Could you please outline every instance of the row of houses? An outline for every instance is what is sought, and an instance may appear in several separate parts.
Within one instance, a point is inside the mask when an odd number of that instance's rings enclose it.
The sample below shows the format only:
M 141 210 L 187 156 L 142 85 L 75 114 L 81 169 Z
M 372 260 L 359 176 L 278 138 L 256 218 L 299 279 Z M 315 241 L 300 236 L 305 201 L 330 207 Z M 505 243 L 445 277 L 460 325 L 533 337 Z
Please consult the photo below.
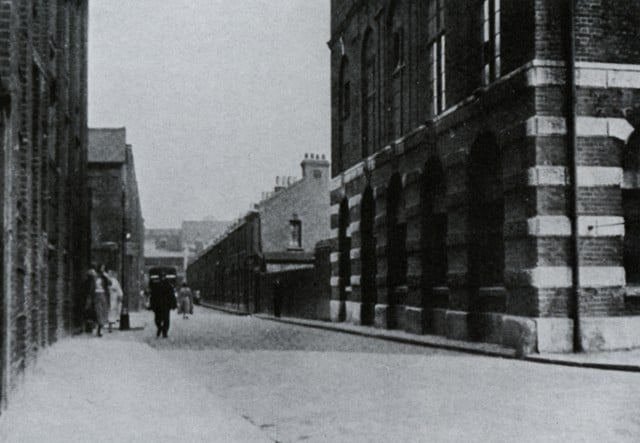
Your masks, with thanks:
M 317 244 L 329 237 L 329 199 L 330 163 L 322 155 L 307 153 L 301 163 L 302 177 L 296 181 L 288 177 L 278 177 L 273 191 L 263 193 L 263 199 L 250 211 L 231 225 L 227 231 L 196 257 L 187 269 L 187 280 L 193 288 L 200 291 L 202 303 L 230 309 L 251 312 L 273 312 L 273 280 L 279 277 L 284 280 L 286 275 L 297 274 L 299 278 L 286 280 L 292 285 L 309 284 L 313 279 Z M 324 317 L 328 318 L 328 279 L 326 283 Z M 308 290 L 309 300 L 321 298 L 322 293 Z M 284 287 L 283 291 L 291 292 L 291 287 Z M 316 303 L 309 303 L 315 310 Z M 314 316 L 307 312 L 307 316 Z
M 523 352 L 622 349 L 640 346 L 640 236 L 638 136 L 636 128 L 640 122 L 640 41 L 636 38 L 640 17 L 640 3 L 621 0 L 370 0 L 336 0 L 331 2 L 331 29 L 332 161 L 328 212 L 317 212 L 318 220 L 330 219 L 330 298 L 327 302 L 330 320 L 441 335 L 454 339 L 483 341 L 518 348 Z M 231 234 L 196 261 L 186 273 L 198 281 L 210 278 L 204 296 L 240 307 L 251 304 L 252 278 L 240 273 L 252 267 L 268 274 L 268 250 L 258 243 L 266 235 L 247 227 L 273 215 L 284 230 L 298 210 L 250 213 Z M 255 238 L 241 253 L 235 246 L 240 238 Z M 309 295 L 302 292 L 288 295 L 302 300 Z

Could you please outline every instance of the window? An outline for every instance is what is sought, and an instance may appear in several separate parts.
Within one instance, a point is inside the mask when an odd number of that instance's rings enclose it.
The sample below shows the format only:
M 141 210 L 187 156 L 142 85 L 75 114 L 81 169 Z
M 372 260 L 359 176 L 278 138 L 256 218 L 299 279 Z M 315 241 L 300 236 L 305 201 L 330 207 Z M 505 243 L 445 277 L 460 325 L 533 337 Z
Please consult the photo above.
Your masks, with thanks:
M 404 33 L 402 29 L 397 29 L 393 35 L 393 53 L 392 66 L 397 69 L 403 65 L 404 61 Z
M 337 113 L 338 125 L 338 134 L 339 140 L 337 152 L 334 161 L 337 166 L 337 171 L 343 168 L 343 159 L 349 154 L 350 148 L 349 139 L 350 141 L 349 121 L 351 106 L 351 96 L 349 74 L 349 65 L 347 57 L 343 56 L 341 62 L 339 83 L 337 84 L 338 92 L 338 109 Z
M 428 32 L 431 43 L 429 45 L 429 62 L 431 66 L 430 72 L 432 95 L 432 109 L 433 115 L 437 115 L 446 109 L 446 57 L 445 16 L 445 11 L 444 0 L 431 0 L 429 4 Z
M 290 229 L 290 241 L 289 248 L 295 249 L 299 249 L 302 247 L 301 240 L 301 221 L 297 219 L 294 219 L 289 221 Z
M 500 20 L 501 0 L 483 0 L 483 49 L 482 53 L 483 63 L 482 81 L 484 85 L 488 85 L 492 81 L 500 77 L 501 71 L 501 36 L 500 31 L 501 27 Z
M 342 89 L 342 103 L 341 107 L 342 115 L 342 120 L 346 119 L 350 116 L 351 106 L 351 100 L 350 81 L 344 81 Z
M 374 43 L 374 38 L 370 29 L 366 34 L 364 39 L 362 53 L 362 79 L 361 84 L 362 106 L 361 149 L 362 157 L 366 157 L 374 152 L 377 144 L 377 127 L 376 123 L 377 117 L 377 106 L 378 74 L 377 70 L 378 62 L 376 49 Z

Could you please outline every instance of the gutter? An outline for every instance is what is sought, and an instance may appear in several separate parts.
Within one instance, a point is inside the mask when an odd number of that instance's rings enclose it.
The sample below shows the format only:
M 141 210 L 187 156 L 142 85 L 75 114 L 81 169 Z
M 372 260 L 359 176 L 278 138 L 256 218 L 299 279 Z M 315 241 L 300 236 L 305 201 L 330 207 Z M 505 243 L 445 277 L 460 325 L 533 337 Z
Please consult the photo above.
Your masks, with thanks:
M 577 178 L 578 156 L 576 129 L 576 106 L 577 102 L 576 83 L 575 48 L 575 0 L 565 0 L 565 24 L 564 28 L 566 67 L 566 85 L 567 89 L 566 104 L 567 147 L 569 156 L 570 198 L 569 216 L 571 221 L 571 253 L 572 287 L 569 314 L 573 321 L 573 352 L 582 352 L 580 312 L 580 276 L 578 211 L 578 189 Z

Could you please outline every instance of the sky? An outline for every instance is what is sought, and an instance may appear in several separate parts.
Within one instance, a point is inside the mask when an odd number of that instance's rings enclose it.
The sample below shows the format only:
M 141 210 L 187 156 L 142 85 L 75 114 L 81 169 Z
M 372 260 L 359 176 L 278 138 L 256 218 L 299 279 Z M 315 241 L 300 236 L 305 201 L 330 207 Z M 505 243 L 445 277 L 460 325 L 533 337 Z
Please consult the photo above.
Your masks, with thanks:
M 330 31 L 329 0 L 91 0 L 90 6 L 89 41 L 89 127 L 127 127 L 127 142 L 132 145 L 145 224 L 148 228 L 179 227 L 183 220 L 198 220 L 210 215 L 220 220 L 234 220 L 259 200 L 262 192 L 272 190 L 276 176 L 301 176 L 300 163 L 306 153 L 324 154 L 330 158 L 330 73 L 328 41 Z

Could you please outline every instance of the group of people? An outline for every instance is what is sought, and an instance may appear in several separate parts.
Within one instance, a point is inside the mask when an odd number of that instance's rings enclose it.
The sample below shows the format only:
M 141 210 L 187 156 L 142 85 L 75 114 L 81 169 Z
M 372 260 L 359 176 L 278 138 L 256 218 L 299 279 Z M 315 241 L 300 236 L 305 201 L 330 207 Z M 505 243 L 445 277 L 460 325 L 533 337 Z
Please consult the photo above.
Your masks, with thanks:
M 101 338 L 103 326 L 108 326 L 108 332 L 112 332 L 112 325 L 119 321 L 120 313 L 122 306 L 123 291 L 113 271 L 109 270 L 103 265 L 98 268 L 92 264 L 89 268 L 84 290 L 85 296 L 85 320 L 91 331 L 97 326 L 97 336 Z M 165 274 L 161 274 L 158 282 L 153 283 L 150 288 L 150 309 L 154 311 L 157 330 L 156 337 L 167 337 L 170 323 L 170 311 L 177 308 L 179 314 L 183 314 L 183 319 L 188 319 L 188 315 L 193 315 L 193 293 L 187 284 L 183 283 L 177 294 L 171 282 L 167 279 Z
M 183 314 L 183 319 L 187 319 L 189 314 L 193 314 L 193 295 L 187 283 L 183 283 L 177 295 L 173 286 L 166 278 L 165 274 L 161 272 L 159 281 L 150 286 L 150 309 L 154 311 L 155 319 L 155 323 L 157 328 L 156 337 L 167 337 L 170 324 L 170 311 L 177 308 L 179 314 Z
M 123 292 L 119 282 L 115 276 L 114 271 L 107 269 L 105 265 L 101 265 L 98 269 L 94 264 L 91 264 L 88 271 L 84 289 L 85 299 L 85 318 L 91 332 L 96 326 L 98 338 L 102 336 L 102 331 L 103 327 L 107 326 L 109 332 L 112 332 L 112 326 L 119 321 L 122 304 Z

